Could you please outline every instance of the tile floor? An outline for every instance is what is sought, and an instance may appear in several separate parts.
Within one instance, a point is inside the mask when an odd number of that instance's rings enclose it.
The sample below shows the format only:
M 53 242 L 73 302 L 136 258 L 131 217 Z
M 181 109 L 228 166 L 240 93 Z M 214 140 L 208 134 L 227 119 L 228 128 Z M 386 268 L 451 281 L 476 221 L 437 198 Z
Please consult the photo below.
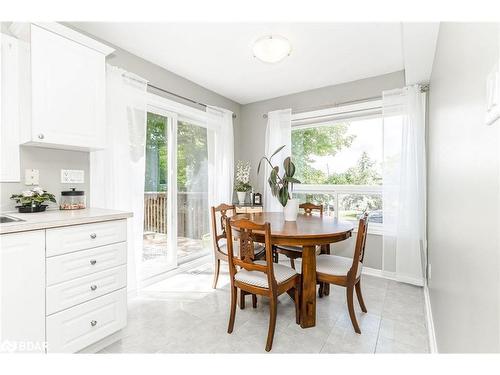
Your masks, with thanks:
M 257 309 L 252 309 L 249 295 L 246 310 L 237 309 L 234 331 L 231 335 L 226 333 L 229 310 L 229 280 L 227 267 L 222 269 L 217 291 L 212 289 L 212 265 L 208 263 L 190 271 L 179 274 L 144 289 L 139 296 L 129 302 L 128 326 L 124 330 L 122 339 L 103 349 L 100 353 L 265 353 L 264 349 L 267 332 L 269 312 L 267 300 L 259 298 Z M 362 276 L 363 293 L 368 313 L 362 313 L 356 304 L 357 314 L 362 334 L 356 334 L 351 326 L 345 302 L 345 289 L 332 286 L 330 296 L 317 300 L 317 323 L 315 328 L 303 329 L 295 324 L 293 303 L 287 295 L 281 296 L 279 300 L 277 324 L 272 353 L 428 353 L 429 349 L 422 288 L 370 276 Z

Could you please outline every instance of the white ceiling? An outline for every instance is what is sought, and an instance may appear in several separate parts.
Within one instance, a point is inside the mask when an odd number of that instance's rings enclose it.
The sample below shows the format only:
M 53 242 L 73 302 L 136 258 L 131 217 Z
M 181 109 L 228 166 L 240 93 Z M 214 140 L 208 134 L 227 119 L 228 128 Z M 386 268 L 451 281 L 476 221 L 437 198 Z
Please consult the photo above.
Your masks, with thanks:
M 121 23 L 94 22 L 90 23 L 72 23 L 76 27 L 96 36 L 239 103 L 244 104 L 302 91 L 379 75 L 404 69 L 401 23 L 179 23 Z M 253 57 L 251 48 L 254 40 L 266 34 L 278 34 L 290 39 L 293 53 L 282 62 L 275 64 L 266 64 Z

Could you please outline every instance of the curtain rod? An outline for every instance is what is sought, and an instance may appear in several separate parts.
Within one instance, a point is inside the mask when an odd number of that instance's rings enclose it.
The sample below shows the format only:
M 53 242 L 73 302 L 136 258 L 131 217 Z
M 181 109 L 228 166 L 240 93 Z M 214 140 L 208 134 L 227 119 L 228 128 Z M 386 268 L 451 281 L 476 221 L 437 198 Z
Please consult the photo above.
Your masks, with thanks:
M 208 105 L 194 100 L 178 94 L 172 92 L 167 90 L 148 83 L 147 86 L 159 91 L 163 92 L 181 99 L 206 108 L 208 107 Z M 233 119 L 236 118 L 236 114 L 233 113 L 232 116 Z
M 318 110 L 331 108 L 338 107 L 343 105 L 359 103 L 367 101 L 383 99 L 382 98 L 381 96 L 372 96 L 374 97 L 370 97 L 349 101 L 339 102 L 331 104 L 318 107 L 309 108 L 305 109 L 301 109 L 291 112 L 294 114 L 313 111 Z M 267 119 L 268 115 L 267 114 L 263 114 L 263 118 Z
M 312 111 L 342 106 L 343 105 L 359 103 L 367 101 L 376 100 L 378 100 L 382 99 L 382 96 L 373 96 L 375 97 L 370 97 L 349 101 L 347 101 L 335 103 L 332 104 L 319 107 L 304 109 L 300 109 L 296 111 L 292 111 L 293 114 Z M 421 84 L 420 86 L 421 92 L 428 92 L 430 87 L 429 84 Z M 263 114 L 262 118 L 266 119 L 268 118 L 268 114 Z

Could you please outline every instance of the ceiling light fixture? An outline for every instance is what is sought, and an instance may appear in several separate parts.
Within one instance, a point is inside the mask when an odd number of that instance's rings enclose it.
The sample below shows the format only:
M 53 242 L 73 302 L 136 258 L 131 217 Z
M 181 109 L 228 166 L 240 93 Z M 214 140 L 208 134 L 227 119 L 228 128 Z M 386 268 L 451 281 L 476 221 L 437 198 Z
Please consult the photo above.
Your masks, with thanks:
M 260 38 L 255 41 L 253 47 L 253 55 L 260 60 L 267 63 L 277 63 L 281 61 L 285 58 L 290 55 L 292 49 L 290 41 L 284 37 L 277 35 L 268 35 Z

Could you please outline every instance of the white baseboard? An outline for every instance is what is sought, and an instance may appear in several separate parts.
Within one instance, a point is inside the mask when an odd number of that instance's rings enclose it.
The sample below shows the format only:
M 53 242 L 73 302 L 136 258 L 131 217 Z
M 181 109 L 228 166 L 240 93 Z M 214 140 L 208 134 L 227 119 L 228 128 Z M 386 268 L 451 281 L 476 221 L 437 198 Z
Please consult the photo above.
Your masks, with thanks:
M 434 354 L 438 353 L 437 343 L 435 334 L 435 330 L 433 320 L 432 310 L 430 298 L 429 291 L 427 284 L 424 284 L 424 293 L 426 312 L 427 330 L 428 328 L 429 343 L 430 353 Z
M 397 275 L 395 272 L 385 271 L 373 268 L 363 266 L 362 273 L 363 274 L 387 279 L 419 286 L 424 286 L 424 281 L 421 279 L 409 277 Z

